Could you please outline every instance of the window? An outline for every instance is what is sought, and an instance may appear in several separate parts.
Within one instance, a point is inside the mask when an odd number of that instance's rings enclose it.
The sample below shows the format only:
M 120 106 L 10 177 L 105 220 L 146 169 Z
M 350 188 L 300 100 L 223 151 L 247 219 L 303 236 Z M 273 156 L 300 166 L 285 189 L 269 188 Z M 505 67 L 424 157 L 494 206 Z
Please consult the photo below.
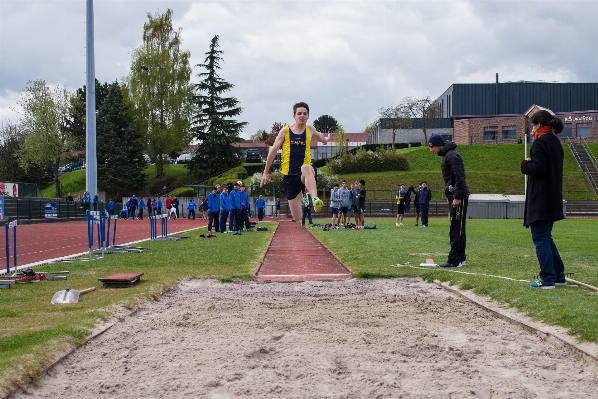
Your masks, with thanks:
M 516 140 L 516 126 L 503 126 L 502 129 L 502 139 L 503 141 Z
M 582 137 L 586 138 L 588 137 L 592 137 L 592 123 L 579 123 L 576 125 L 577 131 L 577 137 Z
M 493 141 L 497 142 L 498 132 L 498 126 L 491 126 L 487 127 L 484 127 L 484 141 L 486 142 Z
M 557 134 L 557 137 L 561 138 L 570 137 L 568 138 L 572 137 L 572 125 L 571 123 L 568 123 L 564 124 L 564 129 L 561 133 Z

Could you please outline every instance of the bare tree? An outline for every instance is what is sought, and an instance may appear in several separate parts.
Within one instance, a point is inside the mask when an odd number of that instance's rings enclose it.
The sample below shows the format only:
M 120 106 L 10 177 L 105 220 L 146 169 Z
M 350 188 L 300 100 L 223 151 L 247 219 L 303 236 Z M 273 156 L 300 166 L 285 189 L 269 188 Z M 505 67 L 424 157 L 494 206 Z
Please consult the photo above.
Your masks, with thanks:
M 346 153 L 348 142 L 349 140 L 347 135 L 342 125 L 337 125 L 335 128 L 334 133 L 336 142 L 337 154 L 342 155 Z
M 268 137 L 265 141 L 265 145 L 272 146 L 275 140 L 277 135 L 279 132 L 284 126 L 284 124 L 280 122 L 274 122 L 272 126 L 271 131 Z
M 404 97 L 399 106 L 401 109 L 403 114 L 411 118 L 420 119 L 423 133 L 424 135 L 424 143 L 427 143 L 427 132 L 426 130 L 428 119 L 434 118 L 438 116 L 438 110 L 429 96 L 421 98 Z
M 264 141 L 268 138 L 269 134 L 267 133 L 265 129 L 259 129 L 255 134 L 251 135 L 250 140 L 250 141 L 257 142 Z
M 395 145 L 396 131 L 400 129 L 407 129 L 411 127 L 411 121 L 409 117 L 401 105 L 397 106 L 389 106 L 381 108 L 378 110 L 380 117 L 385 120 L 381 122 L 383 127 L 389 127 L 392 131 L 392 150 L 395 151 Z

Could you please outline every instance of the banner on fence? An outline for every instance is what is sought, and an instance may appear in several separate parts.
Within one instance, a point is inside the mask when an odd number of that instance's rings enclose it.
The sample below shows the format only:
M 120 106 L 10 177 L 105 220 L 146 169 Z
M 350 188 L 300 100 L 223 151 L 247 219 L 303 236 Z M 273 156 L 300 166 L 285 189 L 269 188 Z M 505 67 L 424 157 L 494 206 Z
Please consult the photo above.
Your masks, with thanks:
M 45 218 L 57 218 L 57 203 L 55 202 L 45 202 Z
M 0 182 L 0 195 L 3 196 L 14 197 L 18 197 L 18 184 L 14 183 Z
M 4 213 L 5 215 L 4 208 L 4 196 L 0 196 L 0 221 L 4 220 Z

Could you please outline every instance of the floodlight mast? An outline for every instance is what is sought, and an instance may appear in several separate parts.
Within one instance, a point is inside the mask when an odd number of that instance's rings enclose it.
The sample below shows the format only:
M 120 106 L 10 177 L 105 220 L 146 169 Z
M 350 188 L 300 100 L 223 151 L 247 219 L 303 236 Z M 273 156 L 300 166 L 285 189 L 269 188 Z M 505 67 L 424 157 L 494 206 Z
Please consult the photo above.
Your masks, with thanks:
M 96 143 L 96 117 L 95 68 L 94 45 L 94 29 L 93 0 L 87 0 L 86 17 L 86 78 L 87 83 L 86 94 L 86 189 L 92 196 L 97 192 L 97 166 Z

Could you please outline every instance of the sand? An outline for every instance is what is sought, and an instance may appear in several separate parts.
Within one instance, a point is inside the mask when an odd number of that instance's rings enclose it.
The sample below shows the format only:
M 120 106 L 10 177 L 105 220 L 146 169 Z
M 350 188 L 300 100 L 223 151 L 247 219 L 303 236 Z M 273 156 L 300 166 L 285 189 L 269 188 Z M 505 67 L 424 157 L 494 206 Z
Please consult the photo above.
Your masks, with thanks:
M 474 305 L 462 298 L 435 285 L 414 279 L 370 280 L 358 279 L 338 282 L 271 283 L 248 282 L 222 283 L 211 280 L 194 280 L 183 282 L 158 300 L 144 303 L 137 310 L 76 351 L 41 380 L 39 386 L 15 397 L 22 398 L 394 398 L 588 398 L 598 396 L 598 365 L 555 340 L 545 339 Z

